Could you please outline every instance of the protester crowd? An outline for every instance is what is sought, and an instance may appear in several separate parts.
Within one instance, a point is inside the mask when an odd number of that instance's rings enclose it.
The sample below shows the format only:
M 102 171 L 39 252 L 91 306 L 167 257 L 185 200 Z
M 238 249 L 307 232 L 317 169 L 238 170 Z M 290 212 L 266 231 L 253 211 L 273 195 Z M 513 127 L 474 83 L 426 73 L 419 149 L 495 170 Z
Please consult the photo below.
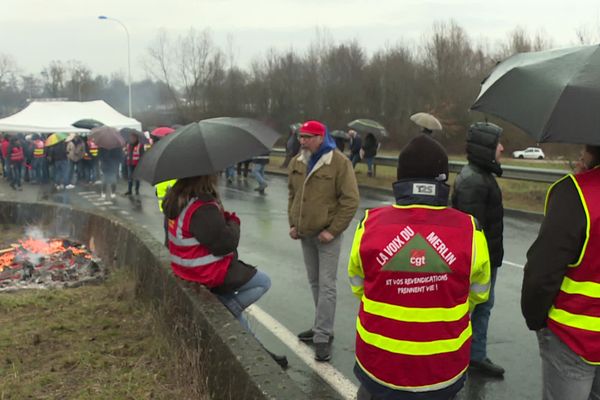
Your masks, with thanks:
M 400 399 L 453 399 L 464 385 L 467 371 L 501 379 L 505 371 L 487 355 L 487 333 L 499 268 L 503 262 L 503 201 L 496 177 L 501 177 L 502 128 L 486 121 L 470 125 L 466 137 L 467 164 L 455 179 L 451 197 L 448 183 L 448 157 L 442 145 L 426 130 L 416 136 L 400 151 L 393 191 L 396 204 L 367 210 L 355 231 L 347 270 L 352 292 L 360 299 L 356 328 L 356 362 L 353 370 L 360 383 L 357 400 Z M 596 376 L 600 355 L 597 302 L 600 276 L 597 253 L 600 237 L 600 147 L 586 145 L 577 171 L 554 184 L 549 191 L 546 214 L 537 239 L 528 252 L 522 291 L 522 311 L 529 328 L 537 332 L 542 363 L 545 399 L 577 399 L 600 398 L 600 379 Z M 315 309 L 313 324 L 298 334 L 298 339 L 314 345 L 315 359 L 322 363 L 331 360 L 337 295 L 337 271 L 343 236 L 358 208 L 360 197 L 354 169 L 358 162 L 366 162 L 370 177 L 379 144 L 376 135 L 349 130 L 349 154 L 343 154 L 343 142 L 334 140 L 324 123 L 313 120 L 290 127 L 283 166 L 288 169 L 288 206 L 289 238 L 299 242 Z M 239 259 L 240 217 L 225 208 L 217 190 L 217 173 L 169 181 L 157 186 L 158 203 L 165 216 L 165 242 L 169 249 L 173 274 L 208 287 L 246 329 L 251 330 L 242 312 L 268 292 L 272 282 L 266 273 Z M 20 190 L 23 181 L 33 184 L 52 182 L 57 190 L 69 190 L 78 185 L 102 183 L 102 196 L 114 197 L 118 174 L 128 179 L 127 195 L 139 194 L 140 183 L 132 176 L 146 149 L 133 134 L 124 147 L 110 150 L 97 147 L 88 137 L 76 135 L 47 147 L 43 136 L 35 135 L 4 135 L 1 145 L 3 173 L 13 189 Z M 261 195 L 267 186 L 263 173 L 269 154 L 261 154 L 224 170 L 228 184 L 236 176 L 247 177 L 251 167 Z M 288 366 L 285 357 L 270 353 L 281 366 Z

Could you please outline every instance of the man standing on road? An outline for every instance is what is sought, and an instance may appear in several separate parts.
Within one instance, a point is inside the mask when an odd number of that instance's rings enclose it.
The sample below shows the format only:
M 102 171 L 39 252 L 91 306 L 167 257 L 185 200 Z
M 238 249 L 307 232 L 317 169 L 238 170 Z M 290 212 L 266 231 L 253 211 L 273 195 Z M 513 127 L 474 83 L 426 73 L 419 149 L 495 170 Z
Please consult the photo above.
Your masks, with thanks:
M 501 378 L 504 373 L 504 369 L 491 361 L 487 355 L 487 335 L 490 315 L 494 302 L 494 290 L 498 268 L 501 266 L 504 252 L 503 247 L 503 212 L 502 193 L 493 174 L 499 177 L 503 173 L 499 160 L 504 149 L 499 139 L 503 129 L 493 123 L 479 122 L 470 126 L 467 135 L 467 143 L 466 147 L 468 164 L 463 168 L 455 180 L 452 198 L 452 206 L 475 217 L 485 233 L 489 249 L 491 272 L 491 287 L 488 301 L 477 306 L 471 316 L 473 331 L 473 340 L 471 350 L 470 370 L 487 376 Z
M 288 206 L 288 213 L 290 228 L 289 234 L 292 239 L 300 239 L 302 247 L 304 260 L 316 310 L 312 328 L 297 335 L 301 341 L 312 341 L 315 345 L 315 358 L 318 362 L 331 360 L 331 350 L 336 302 L 336 276 L 343 231 L 347 228 L 356 212 L 359 202 L 359 192 L 354 172 L 350 160 L 337 149 L 333 140 L 326 131 L 325 125 L 317 121 L 307 121 L 299 129 L 301 152 L 290 161 L 288 184 L 289 189 Z
M 544 218 L 537 238 L 527 253 L 527 261 L 524 271 L 521 304 L 522 312 L 529 329 L 536 331 L 542 360 L 543 400 L 555 400 L 562 399 L 577 400 L 600 399 L 600 315 L 600 146 L 585 146 L 577 173 L 568 175 L 553 184 L 548 191 Z
M 355 373 L 361 384 L 356 400 L 407 399 L 450 400 L 463 386 L 470 355 L 471 333 L 468 310 L 487 299 L 490 282 L 490 267 L 485 237 L 472 216 L 448 207 L 449 187 L 445 182 L 448 176 L 448 159 L 444 149 L 438 142 L 426 135 L 420 135 L 409 142 L 399 155 L 396 181 L 393 186 L 396 204 L 368 210 L 356 230 L 348 267 L 348 272 L 353 293 L 361 299 L 357 323 Z

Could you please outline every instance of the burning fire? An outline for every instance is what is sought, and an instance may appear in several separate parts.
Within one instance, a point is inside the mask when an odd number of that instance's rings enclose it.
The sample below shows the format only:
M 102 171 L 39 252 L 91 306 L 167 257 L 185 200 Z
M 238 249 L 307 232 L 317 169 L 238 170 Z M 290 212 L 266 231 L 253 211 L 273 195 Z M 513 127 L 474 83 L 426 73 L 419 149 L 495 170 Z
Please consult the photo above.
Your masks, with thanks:
M 70 245 L 68 241 L 57 239 L 48 240 L 29 238 L 23 240 L 19 240 L 19 244 L 11 244 L 11 247 L 0 251 L 0 272 L 11 267 L 17 259 L 33 262 L 34 260 L 60 253 L 70 251 L 73 256 L 81 256 L 90 260 L 91 256 L 86 249 Z

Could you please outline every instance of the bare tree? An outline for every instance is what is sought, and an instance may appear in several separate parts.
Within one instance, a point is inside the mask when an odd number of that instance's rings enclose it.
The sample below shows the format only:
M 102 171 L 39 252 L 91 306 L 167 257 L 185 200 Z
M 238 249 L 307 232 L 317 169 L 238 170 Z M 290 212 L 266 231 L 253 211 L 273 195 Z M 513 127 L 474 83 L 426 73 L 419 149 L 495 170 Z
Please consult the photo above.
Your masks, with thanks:
M 65 81 L 67 73 L 67 67 L 62 61 L 54 61 L 50 62 L 49 66 L 43 69 L 41 73 L 42 78 L 44 82 L 44 90 L 47 96 L 56 98 L 59 97 L 64 96 Z

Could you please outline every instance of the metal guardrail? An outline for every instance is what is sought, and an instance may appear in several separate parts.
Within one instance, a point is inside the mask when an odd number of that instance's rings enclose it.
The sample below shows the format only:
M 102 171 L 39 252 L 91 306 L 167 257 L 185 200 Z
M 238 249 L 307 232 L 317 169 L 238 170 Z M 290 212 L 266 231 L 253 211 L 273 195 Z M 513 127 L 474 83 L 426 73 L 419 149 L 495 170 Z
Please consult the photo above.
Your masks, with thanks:
M 537 182 L 552 183 L 571 172 L 566 170 L 545 169 L 541 168 L 521 167 L 503 165 L 502 167 L 503 171 L 502 178 L 508 179 L 528 181 Z M 376 156 L 374 162 L 375 167 L 378 165 L 397 167 L 397 157 L 381 156 Z M 449 161 L 449 172 L 454 173 L 458 173 L 467 162 L 462 161 Z M 278 156 L 285 156 L 285 149 L 281 148 L 272 149 L 271 154 Z

